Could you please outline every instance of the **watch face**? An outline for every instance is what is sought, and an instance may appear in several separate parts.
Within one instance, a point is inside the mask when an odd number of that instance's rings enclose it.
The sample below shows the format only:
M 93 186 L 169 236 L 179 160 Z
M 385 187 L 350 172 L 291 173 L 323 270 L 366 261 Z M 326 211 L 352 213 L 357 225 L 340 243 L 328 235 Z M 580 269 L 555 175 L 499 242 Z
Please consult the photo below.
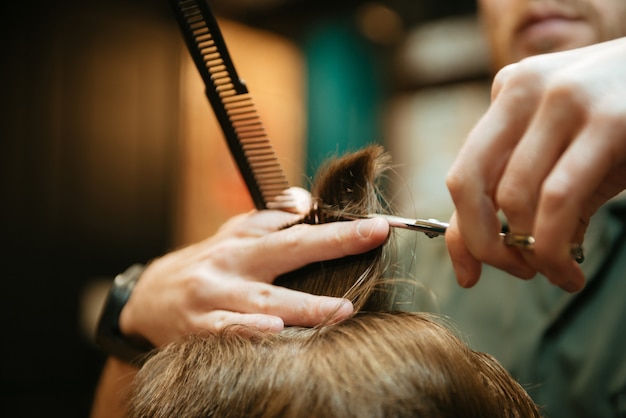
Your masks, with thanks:
M 135 264 L 130 266 L 127 270 L 120 274 L 115 277 L 113 285 L 119 287 L 123 287 L 134 286 L 141 274 L 145 270 L 145 266 L 139 264 Z

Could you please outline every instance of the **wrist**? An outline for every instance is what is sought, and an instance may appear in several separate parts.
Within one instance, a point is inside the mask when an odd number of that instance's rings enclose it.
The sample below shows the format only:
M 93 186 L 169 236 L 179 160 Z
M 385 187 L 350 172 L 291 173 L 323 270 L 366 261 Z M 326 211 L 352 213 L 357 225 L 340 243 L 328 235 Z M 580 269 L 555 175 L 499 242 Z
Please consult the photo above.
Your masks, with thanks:
M 137 338 L 131 337 L 123 333 L 120 328 L 120 316 L 124 307 L 130 296 L 145 267 L 139 264 L 134 264 L 115 278 L 110 289 L 101 313 L 96 332 L 96 343 L 104 352 L 128 363 L 140 363 L 148 352 L 153 348 L 148 342 Z

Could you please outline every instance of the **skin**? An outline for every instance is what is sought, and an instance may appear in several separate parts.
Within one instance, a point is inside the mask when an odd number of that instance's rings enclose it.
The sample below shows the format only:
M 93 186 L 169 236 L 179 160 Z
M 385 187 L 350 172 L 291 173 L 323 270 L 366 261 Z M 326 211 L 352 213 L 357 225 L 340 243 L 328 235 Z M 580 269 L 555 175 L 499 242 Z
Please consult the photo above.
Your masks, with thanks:
M 507 65 L 520 61 L 524 58 L 544 53 L 569 50 L 615 39 L 626 35 L 626 3 L 620 0 L 479 0 L 478 5 L 493 59 L 493 67 L 496 71 Z
M 300 215 L 273 210 L 259 212 L 255 211 L 232 218 L 213 236 L 204 241 L 168 254 L 152 262 L 142 275 L 120 317 L 120 328 L 124 335 L 146 338 L 155 346 L 163 345 L 186 333 L 202 330 L 217 331 L 231 324 L 243 324 L 266 330 L 278 332 L 286 325 L 315 326 L 332 314 L 334 320 L 340 320 L 352 315 L 352 305 L 349 300 L 317 296 L 272 285 L 273 280 L 280 275 L 312 263 L 365 252 L 382 244 L 389 234 L 389 225 L 383 219 L 374 219 L 318 225 L 299 224 L 286 229 L 281 228 L 298 220 Z M 162 312 L 168 312 L 168 321 L 163 321 Z
M 469 135 L 447 177 L 447 184 L 456 207 L 446 234 L 446 241 L 459 284 L 469 288 L 479 280 L 482 263 L 488 263 L 523 279 L 529 279 L 541 272 L 553 283 L 570 292 L 581 290 L 586 280 L 580 268 L 569 255 L 570 243 L 581 243 L 590 218 L 602 204 L 626 188 L 626 105 L 622 102 L 626 89 L 626 38 L 608 40 L 626 35 L 626 2 L 619 0 L 534 1 L 530 0 L 481 0 L 479 4 L 493 55 L 495 69 L 505 66 L 495 75 L 491 106 Z M 504 246 L 499 236 L 498 211 L 502 211 L 514 233 L 534 235 L 536 242 L 534 251 L 524 251 Z

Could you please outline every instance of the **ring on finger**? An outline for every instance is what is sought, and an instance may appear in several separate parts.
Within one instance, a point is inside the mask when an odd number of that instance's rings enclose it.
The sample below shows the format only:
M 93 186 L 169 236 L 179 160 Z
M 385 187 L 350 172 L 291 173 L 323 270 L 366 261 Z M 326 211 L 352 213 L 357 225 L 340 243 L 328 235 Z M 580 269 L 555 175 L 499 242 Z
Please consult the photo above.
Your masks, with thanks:
M 531 251 L 534 249 L 535 241 L 534 236 L 526 234 L 521 234 L 509 232 L 503 234 L 504 243 L 509 246 Z M 577 263 L 580 264 L 584 261 L 585 258 L 583 249 L 580 244 L 571 244 L 570 249 L 570 253 Z
M 526 234 L 519 234 L 510 232 L 504 233 L 504 243 L 507 245 L 526 250 L 533 250 L 534 248 L 535 240 L 534 236 Z

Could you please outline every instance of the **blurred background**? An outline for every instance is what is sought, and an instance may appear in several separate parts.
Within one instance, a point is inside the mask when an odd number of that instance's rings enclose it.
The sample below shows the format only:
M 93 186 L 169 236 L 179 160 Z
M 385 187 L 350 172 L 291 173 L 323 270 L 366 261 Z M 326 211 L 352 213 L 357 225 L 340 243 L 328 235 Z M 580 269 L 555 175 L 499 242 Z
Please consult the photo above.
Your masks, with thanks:
M 103 356 L 90 337 L 104 296 L 113 277 L 135 262 L 145 262 L 175 248 L 210 236 L 228 216 L 253 208 L 226 147 L 204 93 L 204 87 L 190 59 L 166 0 L 34 0 L 7 4 L 2 15 L 2 59 L 0 131 L 0 212 L 2 244 L 2 341 L 0 371 L 3 386 L 0 415 L 10 417 L 53 415 L 87 417 Z M 445 173 L 466 133 L 489 101 L 489 67 L 473 0 L 382 0 L 378 1 L 240 0 L 209 1 L 221 22 L 223 32 L 240 76 L 245 79 L 290 183 L 307 187 L 317 166 L 327 157 L 378 142 L 391 152 L 399 179 L 393 202 L 397 210 L 407 216 L 448 218 L 451 208 L 444 182 Z M 442 251 L 444 247 L 428 245 L 428 251 Z

